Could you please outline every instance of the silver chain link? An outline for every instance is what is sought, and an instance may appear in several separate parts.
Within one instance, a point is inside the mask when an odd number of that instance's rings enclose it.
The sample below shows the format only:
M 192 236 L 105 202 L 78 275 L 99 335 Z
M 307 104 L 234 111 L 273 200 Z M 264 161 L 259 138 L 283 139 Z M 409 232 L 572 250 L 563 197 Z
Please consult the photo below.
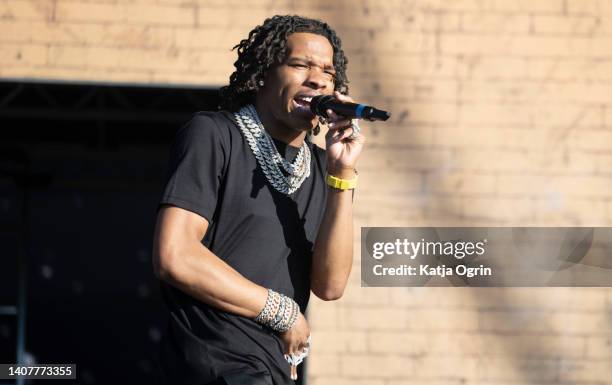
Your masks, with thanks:
M 305 140 L 302 145 L 293 163 L 287 162 L 279 153 L 272 139 L 261 122 L 253 105 L 248 105 L 241 108 L 238 112 L 234 113 L 235 118 L 257 161 L 267 179 L 276 190 L 284 194 L 289 195 L 296 191 L 310 175 L 311 152 Z M 283 169 L 287 175 L 283 174 Z

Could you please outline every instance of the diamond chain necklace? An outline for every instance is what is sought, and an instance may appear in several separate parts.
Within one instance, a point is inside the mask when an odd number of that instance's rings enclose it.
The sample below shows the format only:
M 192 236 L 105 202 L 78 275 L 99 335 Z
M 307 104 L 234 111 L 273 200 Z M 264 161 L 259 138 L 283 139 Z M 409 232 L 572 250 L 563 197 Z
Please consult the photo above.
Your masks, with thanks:
M 262 170 L 267 179 L 276 190 L 287 195 L 291 194 L 297 190 L 302 184 L 304 180 L 310 176 L 311 153 L 305 139 L 293 163 L 288 162 L 279 153 L 269 134 L 264 128 L 253 105 L 248 104 L 234 114 L 238 124 Z

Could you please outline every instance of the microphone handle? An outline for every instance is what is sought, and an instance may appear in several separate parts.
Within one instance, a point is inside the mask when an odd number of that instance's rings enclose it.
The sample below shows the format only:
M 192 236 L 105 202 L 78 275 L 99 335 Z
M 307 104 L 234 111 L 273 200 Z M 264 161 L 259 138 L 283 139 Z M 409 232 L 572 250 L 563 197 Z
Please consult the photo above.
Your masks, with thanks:
M 339 101 L 329 94 L 324 96 L 315 96 L 311 101 L 310 108 L 312 112 L 323 117 L 327 116 L 325 110 L 330 109 L 334 111 L 334 112 L 347 118 L 351 118 L 363 119 L 371 121 L 380 120 L 385 121 L 391 116 L 388 112 L 376 109 L 367 105 Z
M 336 101 L 336 99 L 324 102 L 325 107 L 331 109 L 338 114 L 350 118 L 364 119 L 370 121 L 381 120 L 386 121 L 390 115 L 387 111 L 378 110 L 368 105 Z

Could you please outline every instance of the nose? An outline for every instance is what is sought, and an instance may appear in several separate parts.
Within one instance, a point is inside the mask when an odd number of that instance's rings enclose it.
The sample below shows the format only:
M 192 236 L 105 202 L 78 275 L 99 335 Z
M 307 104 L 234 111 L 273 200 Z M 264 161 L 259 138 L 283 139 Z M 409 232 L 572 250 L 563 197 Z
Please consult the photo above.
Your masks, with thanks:
M 329 81 L 325 78 L 325 74 L 320 69 L 312 68 L 309 72 L 306 80 L 306 84 L 311 88 L 316 89 L 324 89 L 328 85 Z

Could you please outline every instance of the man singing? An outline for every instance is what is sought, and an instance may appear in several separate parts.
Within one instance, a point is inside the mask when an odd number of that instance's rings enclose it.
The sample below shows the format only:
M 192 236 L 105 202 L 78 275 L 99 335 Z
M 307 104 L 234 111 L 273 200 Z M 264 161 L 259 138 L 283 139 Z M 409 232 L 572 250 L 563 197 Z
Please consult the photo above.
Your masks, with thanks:
M 352 121 L 327 110 L 326 150 L 319 148 L 310 141 L 310 135 L 318 133 L 320 119 L 310 111 L 309 102 L 315 95 L 333 95 L 341 101 L 349 101 L 346 70 L 347 61 L 337 35 L 325 22 L 296 16 L 276 16 L 266 20 L 236 46 L 238 55 L 229 84 L 221 89 L 222 110 L 217 112 L 199 112 L 177 133 L 170 156 L 170 171 L 158 212 L 153 255 L 155 272 L 160 279 L 164 299 L 170 311 L 169 325 L 161 346 L 161 381 L 171 384 L 289 384 L 298 377 L 296 368 L 310 348 L 310 329 L 304 315 L 311 291 L 322 300 L 336 300 L 343 294 L 351 268 L 353 251 L 352 196 L 357 182 L 356 161 L 366 140 Z

